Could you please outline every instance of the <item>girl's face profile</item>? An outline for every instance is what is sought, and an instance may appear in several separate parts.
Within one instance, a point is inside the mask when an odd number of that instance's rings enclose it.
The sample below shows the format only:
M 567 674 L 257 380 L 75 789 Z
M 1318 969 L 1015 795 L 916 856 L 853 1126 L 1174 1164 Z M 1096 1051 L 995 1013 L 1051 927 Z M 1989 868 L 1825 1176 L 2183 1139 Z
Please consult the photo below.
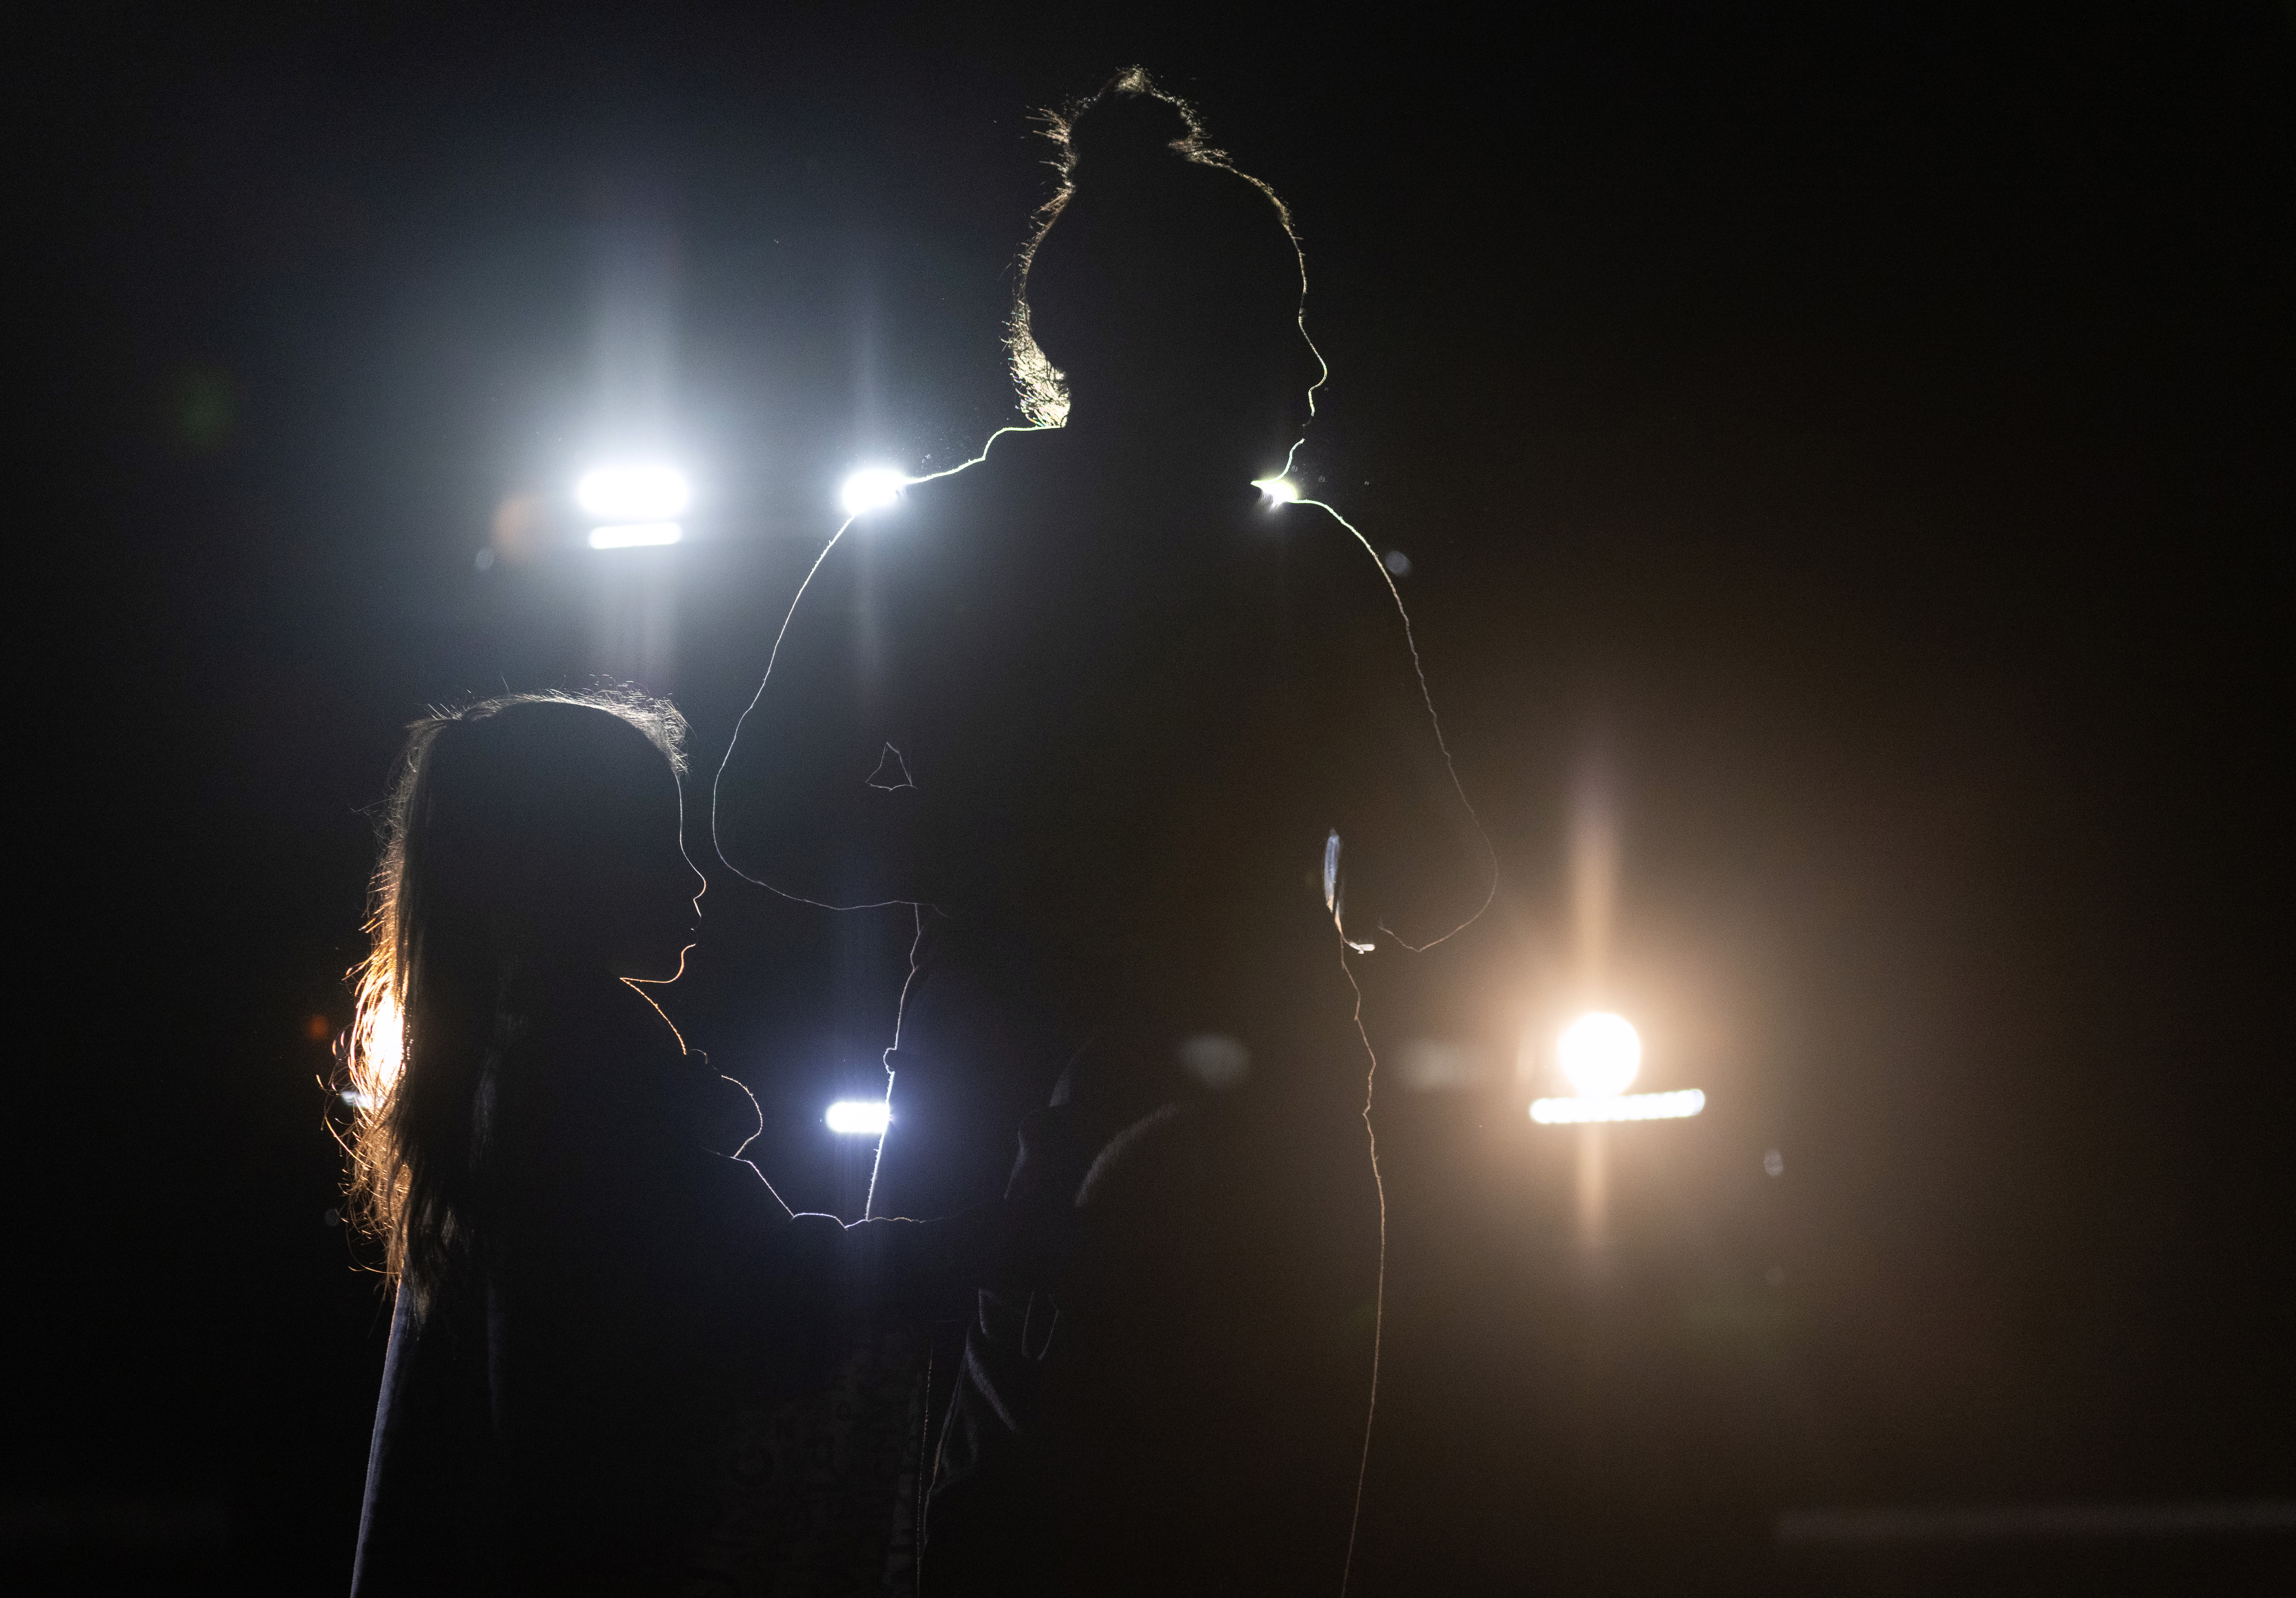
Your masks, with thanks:
M 685 954 L 698 938 L 701 897 L 707 883 L 683 849 L 682 799 L 676 777 L 666 759 L 656 758 L 652 780 L 637 795 L 625 849 L 602 853 L 594 885 L 594 926 L 598 955 L 611 975 L 640 980 L 667 983 L 681 974 Z
M 606 737 L 590 742 L 557 775 L 566 785 L 551 823 L 531 842 L 530 873 L 518 933 L 541 953 L 562 963 L 601 968 L 617 977 L 661 983 L 676 979 L 698 931 L 699 899 L 707 884 L 683 849 L 680 784 L 668 761 L 641 732 L 618 721 Z

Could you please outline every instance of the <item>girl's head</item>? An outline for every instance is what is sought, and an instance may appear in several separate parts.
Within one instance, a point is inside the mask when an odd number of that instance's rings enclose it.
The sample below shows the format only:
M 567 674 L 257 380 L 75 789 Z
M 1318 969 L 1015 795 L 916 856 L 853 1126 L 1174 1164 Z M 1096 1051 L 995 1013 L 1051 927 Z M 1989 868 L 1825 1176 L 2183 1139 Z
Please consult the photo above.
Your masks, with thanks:
M 382 849 L 371 895 L 370 953 L 357 973 L 359 1016 L 352 1035 L 350 1077 L 363 1101 L 354 1148 L 355 1183 L 388 1247 L 390 1271 L 425 1292 L 467 1240 L 474 1098 L 504 975 L 519 963 L 565 967 L 640 980 L 673 980 L 692 942 L 703 881 L 685 856 L 681 836 L 682 717 L 668 704 L 626 693 L 505 696 L 414 723 L 381 817 Z
M 592 698 L 513 696 L 427 720 L 414 727 L 391 817 L 399 847 L 379 887 L 405 910 L 467 924 L 498 958 L 593 967 L 619 977 L 653 981 L 673 980 L 693 937 L 702 880 L 683 852 L 680 786 L 682 722 L 669 707 L 628 696 Z M 396 929 L 402 941 L 422 930 L 402 923 Z
M 1100 414 L 1165 433 L 1201 428 L 1279 468 L 1307 422 L 1309 394 L 1324 372 L 1300 323 L 1304 274 L 1287 211 L 1268 186 L 1236 170 L 1223 153 L 1206 145 L 1193 110 L 1159 91 L 1137 67 L 1121 74 L 1096 95 L 1051 118 L 1063 183 L 1021 258 L 1021 286 L 1009 340 L 1027 408 L 1040 423 Z

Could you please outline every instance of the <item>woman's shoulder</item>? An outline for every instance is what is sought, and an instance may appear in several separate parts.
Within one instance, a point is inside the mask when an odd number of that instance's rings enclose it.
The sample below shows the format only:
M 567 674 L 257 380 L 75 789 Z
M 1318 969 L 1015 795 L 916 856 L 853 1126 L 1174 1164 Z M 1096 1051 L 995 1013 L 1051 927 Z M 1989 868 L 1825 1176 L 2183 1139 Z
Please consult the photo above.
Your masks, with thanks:
M 1267 520 L 1250 545 L 1275 572 L 1292 611 L 1307 611 L 1310 619 L 1347 627 L 1401 622 L 1404 613 L 1399 594 L 1374 548 L 1352 525 L 1329 507 L 1310 501 L 1270 506 L 1252 513 Z
M 1365 581 L 1382 592 L 1390 591 L 1385 571 L 1374 547 L 1353 526 L 1331 507 L 1319 502 L 1303 500 L 1272 505 L 1259 512 L 1270 520 L 1275 540 L 1295 556 L 1311 560 L 1336 573 Z
M 855 516 L 849 527 L 890 527 L 919 518 L 931 523 L 1023 490 L 1042 477 L 1058 455 L 1058 429 L 1008 428 L 993 434 L 972 458 L 951 468 L 909 479 L 893 501 Z
M 922 583 L 937 591 L 966 568 L 1014 523 L 1014 509 L 1038 499 L 1053 455 L 1040 429 L 1009 429 L 994 436 L 978 455 L 956 467 L 907 480 L 897 496 L 851 516 L 830 542 L 807 589 L 815 602 L 834 602 L 840 594 L 857 603 L 865 586 L 874 607 L 896 602 L 906 585 Z

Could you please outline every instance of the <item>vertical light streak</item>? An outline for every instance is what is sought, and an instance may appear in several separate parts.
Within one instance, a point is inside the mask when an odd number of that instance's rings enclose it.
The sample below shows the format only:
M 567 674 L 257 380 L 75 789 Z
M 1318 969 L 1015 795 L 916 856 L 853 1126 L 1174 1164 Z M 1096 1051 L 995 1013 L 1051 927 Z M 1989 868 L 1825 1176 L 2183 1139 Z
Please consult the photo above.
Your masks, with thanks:
M 1601 1124 L 1587 1124 L 1580 1128 L 1578 1155 L 1578 1202 L 1580 1245 L 1589 1252 L 1598 1250 L 1603 1244 L 1607 1203 L 1607 1152 L 1606 1128 Z
M 1580 991 L 1589 1002 L 1599 1002 L 1605 987 L 1617 902 L 1620 856 L 1615 821 L 1606 783 L 1598 769 L 1590 766 L 1580 776 L 1574 799 L 1570 825 L 1570 874 L 1573 937 Z
M 613 454 L 578 486 L 578 499 L 604 525 L 606 548 L 676 541 L 668 529 L 691 502 L 690 488 L 666 448 L 676 437 L 678 237 L 667 192 L 644 171 L 623 170 L 601 186 L 594 234 L 593 323 L 594 444 Z M 665 561 L 632 572 L 617 561 L 591 575 L 587 654 L 590 670 L 663 691 L 675 676 L 679 627 L 675 570 Z
M 1579 992 L 1587 1002 L 1600 1003 L 1605 996 L 1617 902 L 1620 853 L 1606 773 L 1592 757 L 1582 766 L 1576 783 L 1570 821 L 1569 873 L 1573 941 Z M 1587 1125 L 1580 1132 L 1577 1198 L 1581 1243 L 1590 1251 L 1600 1248 L 1607 1209 L 1607 1170 L 1605 1132 L 1600 1125 Z

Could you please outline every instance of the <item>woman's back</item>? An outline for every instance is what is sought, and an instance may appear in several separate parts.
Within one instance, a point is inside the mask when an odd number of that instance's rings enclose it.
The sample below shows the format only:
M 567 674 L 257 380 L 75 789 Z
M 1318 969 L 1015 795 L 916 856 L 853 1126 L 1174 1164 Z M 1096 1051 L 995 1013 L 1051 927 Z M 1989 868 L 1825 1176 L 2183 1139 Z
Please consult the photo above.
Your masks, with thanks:
M 1353 1007 L 1334 908 L 1358 943 L 1437 938 L 1474 911 L 1485 889 L 1472 830 L 1428 713 L 1392 590 L 1363 543 L 1320 507 L 1270 504 L 1248 485 L 1211 485 L 1138 452 L 1050 430 L 1004 434 L 974 466 L 914 486 L 904 504 L 848 527 L 808 583 L 719 783 L 719 843 L 747 875 L 829 904 L 905 899 L 932 905 L 894 1063 L 897 1127 L 882 1162 L 876 1213 L 925 1213 L 994 1196 L 1004 1167 L 982 1165 L 962 1192 L 910 1182 L 908 1148 L 936 1163 L 950 1148 L 919 1149 L 922 1078 L 992 1045 L 1013 1059 L 981 1065 L 1014 1095 L 993 1111 L 1005 1131 L 1041 1102 L 1074 1050 L 1107 1028 L 1237 1039 L 1265 1071 L 1305 1051 L 1325 1060 L 1351 1039 Z M 1341 1070 L 1328 1085 L 1360 1097 L 1360 1073 Z M 967 1069 L 969 1101 L 985 1116 L 980 1073 Z
M 1335 1579 L 1367 1398 L 1380 1216 L 1363 1110 L 1367 1069 L 1347 959 L 1393 941 L 1423 947 L 1472 917 L 1488 894 L 1488 852 L 1451 775 L 1395 593 L 1372 552 L 1330 512 L 1258 493 L 1299 436 L 1322 365 L 1300 328 L 1300 258 L 1281 202 L 1204 144 L 1193 116 L 1133 71 L 1058 122 L 1065 183 L 1025 258 L 1014 355 L 1033 412 L 1066 425 L 999 434 L 982 459 L 844 529 L 800 592 L 717 788 L 719 852 L 750 879 L 825 905 L 917 904 L 921 934 L 902 1012 L 871 1214 L 930 1213 L 1045 1182 L 1075 1195 L 1084 1237 L 1069 1288 L 1021 1299 L 985 1292 L 965 1341 L 928 1518 L 929 1579 L 953 1593 L 1324 1587 Z M 1049 1100 L 1062 1105 L 1093 1170 L 1013 1169 L 1012 1128 Z
M 1215 485 L 1053 431 L 1004 433 L 978 464 L 913 487 L 906 504 L 848 527 L 807 584 L 718 786 L 720 847 L 751 875 L 796 895 L 837 904 L 900 898 L 935 905 L 951 922 L 950 939 L 1018 963 L 1070 1030 L 1123 1010 L 1211 1031 L 1292 1025 L 1300 984 L 1332 964 L 1339 947 L 1322 868 L 1334 832 L 1352 937 L 1376 943 L 1382 922 L 1414 943 L 1448 930 L 1474 910 L 1485 888 L 1466 816 L 1428 715 L 1393 593 L 1363 543 L 1320 507 L 1270 504 L 1247 485 Z

